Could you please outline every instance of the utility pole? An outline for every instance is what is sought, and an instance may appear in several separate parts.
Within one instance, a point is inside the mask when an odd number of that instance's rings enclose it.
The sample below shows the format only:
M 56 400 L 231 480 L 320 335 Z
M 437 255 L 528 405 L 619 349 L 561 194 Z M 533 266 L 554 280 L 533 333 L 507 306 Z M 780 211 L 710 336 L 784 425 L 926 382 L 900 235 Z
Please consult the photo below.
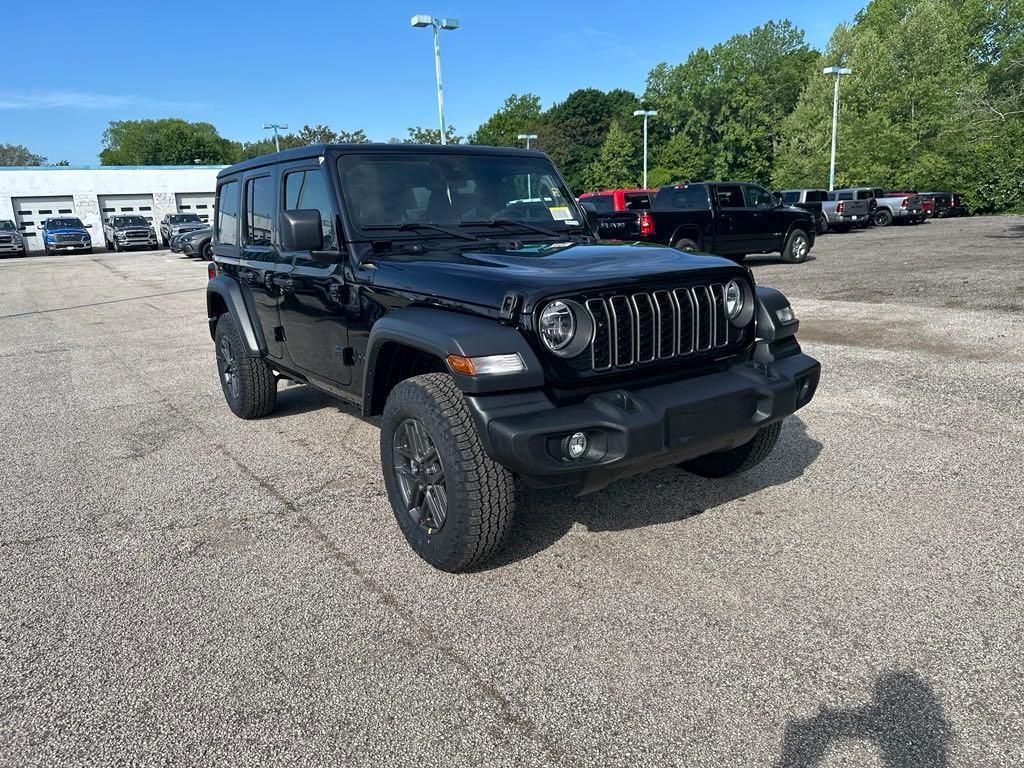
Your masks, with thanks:
M 516 137 L 520 140 L 525 140 L 526 145 L 526 149 L 530 149 L 530 141 L 538 138 L 537 134 L 520 134 Z M 531 176 L 528 172 L 527 177 L 528 190 L 527 191 L 527 199 L 532 198 L 532 191 Z
M 274 131 L 275 147 L 276 151 L 280 152 L 278 129 L 287 130 L 289 125 L 285 124 L 264 124 L 263 127 L 266 131 L 271 129 Z
M 429 26 L 433 28 L 435 68 L 440 132 L 440 142 L 443 146 L 447 143 L 446 134 L 446 126 L 444 112 L 439 35 L 440 30 L 456 30 L 459 26 L 458 20 L 445 18 L 436 19 L 428 15 L 419 14 L 411 18 L 411 26 L 421 28 Z
M 634 116 L 643 116 L 643 181 L 642 185 L 645 190 L 647 187 L 648 155 L 648 118 L 658 114 L 656 110 L 635 110 L 633 113 Z
M 850 75 L 853 71 L 849 68 L 835 66 L 823 68 L 823 74 L 835 76 L 834 90 L 833 111 L 831 146 L 830 168 L 829 177 L 829 191 L 834 191 L 837 135 L 840 79 L 844 75 Z

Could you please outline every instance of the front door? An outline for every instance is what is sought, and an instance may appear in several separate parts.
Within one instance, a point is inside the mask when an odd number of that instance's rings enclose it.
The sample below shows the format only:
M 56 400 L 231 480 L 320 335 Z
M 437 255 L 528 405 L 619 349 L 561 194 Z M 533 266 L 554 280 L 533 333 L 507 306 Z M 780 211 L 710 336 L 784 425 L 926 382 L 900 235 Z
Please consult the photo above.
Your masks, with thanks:
M 777 205 L 775 197 L 766 189 L 757 185 L 750 184 L 743 186 L 748 220 L 747 239 L 750 252 L 781 250 L 784 245 L 780 240 L 786 235 L 784 223 L 786 219 L 784 209 Z
M 718 244 L 715 251 L 724 255 L 743 254 L 751 252 L 750 236 L 751 220 L 741 185 L 735 184 L 718 184 L 713 186 L 713 192 L 716 196 L 718 212 Z
M 284 355 L 284 340 L 280 317 L 280 306 L 284 292 L 281 286 L 287 279 L 291 266 L 274 245 L 273 226 L 275 190 L 275 176 L 272 170 L 261 169 L 243 178 L 239 279 L 242 286 L 258 317 L 269 355 L 280 360 Z
M 345 312 L 348 293 L 343 277 L 343 265 L 340 253 L 337 261 L 327 264 L 314 260 L 309 252 L 282 252 L 282 258 L 290 261 L 291 267 L 280 304 L 280 321 L 283 326 L 288 352 L 293 364 L 312 377 L 334 386 L 348 385 L 351 379 L 352 351 L 348 349 L 348 327 Z M 314 209 L 320 211 L 324 251 L 339 251 L 339 240 L 334 225 L 336 217 L 324 170 L 317 162 L 301 161 L 281 168 L 280 198 L 282 210 L 299 210 Z

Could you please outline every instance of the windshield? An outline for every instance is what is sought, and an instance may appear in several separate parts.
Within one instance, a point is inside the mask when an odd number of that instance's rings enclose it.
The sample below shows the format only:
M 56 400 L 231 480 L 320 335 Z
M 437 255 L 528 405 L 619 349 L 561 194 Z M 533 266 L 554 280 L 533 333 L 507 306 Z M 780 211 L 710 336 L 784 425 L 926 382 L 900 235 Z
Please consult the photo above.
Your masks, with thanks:
M 7 220 L 0 220 L 0 231 L 12 231 L 16 229 L 13 221 Z
M 113 224 L 115 227 L 124 226 L 147 226 L 148 224 L 145 218 L 141 216 L 118 216 L 113 218 Z
M 172 215 L 169 220 L 171 224 L 202 223 L 198 215 L 196 214 L 179 214 L 177 215 Z
M 65 228 L 83 228 L 83 225 L 80 219 L 76 218 L 56 218 L 52 219 L 48 219 L 45 224 L 46 228 L 50 229 Z
M 428 229 L 417 225 L 456 227 L 507 221 L 544 227 L 561 231 L 580 225 L 582 219 L 571 196 L 560 180 L 552 164 L 547 159 L 518 156 L 417 154 L 374 154 L 370 155 L 347 155 L 340 158 L 339 169 L 349 215 L 356 228 L 383 228 Z

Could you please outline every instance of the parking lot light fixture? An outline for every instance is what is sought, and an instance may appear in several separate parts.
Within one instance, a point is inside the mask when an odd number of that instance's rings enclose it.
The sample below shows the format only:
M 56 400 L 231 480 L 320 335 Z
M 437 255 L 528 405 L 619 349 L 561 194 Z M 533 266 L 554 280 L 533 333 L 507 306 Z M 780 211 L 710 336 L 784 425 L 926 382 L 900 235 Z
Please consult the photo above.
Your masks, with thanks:
M 833 114 L 829 182 L 829 191 L 834 191 L 837 134 L 838 113 L 839 99 L 839 84 L 842 76 L 852 74 L 852 69 L 843 67 L 833 66 L 823 68 L 823 74 L 834 76 L 835 80 L 834 87 Z
M 275 145 L 276 151 L 280 153 L 279 137 L 278 130 L 288 130 L 288 124 L 264 124 L 263 127 L 266 131 L 271 129 L 274 131 Z
M 446 128 L 443 101 L 443 94 L 439 40 L 439 30 L 455 30 L 460 26 L 457 19 L 442 18 L 438 19 L 424 14 L 416 14 L 411 19 L 410 26 L 418 28 L 432 27 L 434 39 L 434 50 L 436 81 L 440 130 L 440 144 L 446 145 Z
M 526 149 L 530 149 L 530 141 L 538 138 L 538 134 L 528 133 L 524 133 L 522 134 L 518 134 L 517 139 L 526 141 L 525 142 Z M 527 193 L 527 198 L 532 198 L 532 192 L 531 175 L 527 173 L 527 182 L 528 186 Z
M 649 118 L 658 114 L 656 110 L 646 110 L 638 109 L 633 112 L 633 116 L 643 116 L 643 181 L 642 185 L 645 190 L 647 187 L 648 151 L 648 122 Z

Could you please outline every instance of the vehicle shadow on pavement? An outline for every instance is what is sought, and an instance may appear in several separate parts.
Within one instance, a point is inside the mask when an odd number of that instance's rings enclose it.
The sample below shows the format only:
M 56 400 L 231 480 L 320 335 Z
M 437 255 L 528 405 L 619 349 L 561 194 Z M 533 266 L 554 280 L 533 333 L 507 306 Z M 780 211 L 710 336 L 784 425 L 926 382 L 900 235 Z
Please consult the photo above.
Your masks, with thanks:
M 990 234 L 985 236 L 986 238 L 993 239 L 1016 239 L 1024 237 L 1024 224 L 1013 224 L 1015 225 L 1008 226 L 1002 234 Z
M 842 709 L 822 708 L 815 717 L 792 720 L 785 729 L 781 757 L 775 768 L 811 768 L 822 764 L 831 749 L 851 740 L 871 742 L 876 746 L 883 768 L 947 768 L 952 729 L 945 717 L 939 699 L 925 680 L 914 670 L 902 670 L 885 674 L 876 679 L 872 701 L 861 707 Z
M 679 522 L 763 489 L 783 484 L 800 477 L 817 458 L 823 445 L 809 435 L 805 423 L 796 415 L 785 420 L 779 443 L 761 466 L 748 473 L 717 480 L 701 478 L 676 467 L 657 470 L 646 475 L 619 481 L 593 494 L 577 497 L 568 489 L 546 489 L 518 488 L 517 522 L 507 549 L 482 566 L 482 571 L 497 568 L 531 557 L 553 545 L 566 535 L 575 523 L 580 522 L 591 532 L 620 531 Z

